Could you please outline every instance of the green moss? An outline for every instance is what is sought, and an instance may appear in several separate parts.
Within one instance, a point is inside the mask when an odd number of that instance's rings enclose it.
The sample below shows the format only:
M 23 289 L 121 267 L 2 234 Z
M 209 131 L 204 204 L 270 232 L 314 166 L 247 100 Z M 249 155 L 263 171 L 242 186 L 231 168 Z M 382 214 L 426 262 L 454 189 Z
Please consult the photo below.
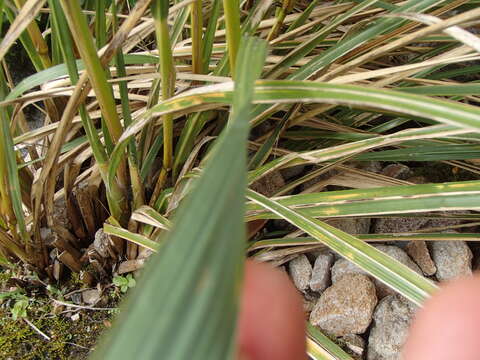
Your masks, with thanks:
M 2 331 L 0 335 L 0 359 L 24 359 L 28 360 L 55 359 L 86 359 L 105 327 L 104 323 L 110 316 L 107 311 L 95 312 L 88 311 L 80 313 L 80 320 L 74 321 L 61 315 L 50 315 L 50 305 L 44 305 L 43 308 L 29 309 L 29 319 L 34 325 L 51 338 L 48 342 L 22 320 L 13 321 L 8 310 L 0 309 L 0 327 Z M 33 312 L 37 317 L 31 316 Z
M 0 287 L 4 285 L 11 276 L 11 274 L 5 271 L 1 270 L 1 267 L 0 269 Z

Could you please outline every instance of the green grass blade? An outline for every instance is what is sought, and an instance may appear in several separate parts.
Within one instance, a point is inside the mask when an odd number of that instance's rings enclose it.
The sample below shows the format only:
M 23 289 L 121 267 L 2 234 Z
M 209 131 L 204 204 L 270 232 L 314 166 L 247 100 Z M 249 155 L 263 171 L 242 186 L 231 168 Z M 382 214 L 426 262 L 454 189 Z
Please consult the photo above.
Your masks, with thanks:
M 324 244 L 334 251 L 352 262 L 408 299 L 417 304 L 420 305 L 436 290 L 436 286 L 404 265 L 366 243 L 352 236 L 325 223 L 298 212 L 251 190 L 247 190 L 247 197 L 253 201 L 289 222 Z
M 192 49 L 192 61 L 193 73 L 199 74 L 203 73 L 204 65 L 204 61 L 210 59 L 202 57 L 203 53 L 203 19 L 202 4 L 202 0 L 195 0 L 191 5 L 191 27 Z
M 3 38 L 0 44 L 0 60 L 2 60 L 10 48 L 14 43 L 21 35 L 27 28 L 30 24 L 32 20 L 39 12 L 46 0 L 28 0 L 20 10 L 17 16 L 15 17 Z
M 283 71 L 307 55 L 314 49 L 333 31 L 341 24 L 356 14 L 369 7 L 375 4 L 379 0 L 367 0 L 360 3 L 344 13 L 338 16 L 326 26 L 321 29 L 311 40 L 307 41 L 294 49 L 275 65 L 273 67 L 265 76 L 269 78 L 276 78 Z
M 246 164 L 246 144 L 248 132 L 248 124 L 254 80 L 260 73 L 266 53 L 265 43 L 253 38 L 247 38 L 243 43 L 237 72 L 240 76 L 235 89 L 236 95 L 229 124 L 220 137 L 203 174 L 197 182 L 194 191 L 181 207 L 176 218 L 174 230 L 170 233 L 158 255 L 153 259 L 145 271 L 139 285 L 128 302 L 119 322 L 108 339 L 93 356 L 98 359 L 125 359 L 140 358 L 145 360 L 162 358 L 179 360 L 194 357 L 201 360 L 234 359 L 236 315 L 241 274 L 244 258 L 243 253 L 245 230 L 243 219 Z
M 135 233 L 129 231 L 118 226 L 110 225 L 112 224 L 104 223 L 103 229 L 106 234 L 112 235 L 126 240 L 130 242 L 146 248 L 152 251 L 157 252 L 160 248 L 160 244 L 142 235 Z
M 218 26 L 218 20 L 220 15 L 221 5 L 221 0 L 214 0 L 213 2 L 209 20 L 207 28 L 204 36 L 203 43 L 204 43 L 202 56 L 204 60 L 203 66 L 204 64 L 203 72 L 206 73 L 208 72 L 209 63 L 211 58 L 215 36 L 215 32 Z
M 259 80 L 255 89 L 254 102 L 261 103 L 284 103 L 305 102 L 332 103 L 355 107 L 368 107 L 381 112 L 393 112 L 412 117 L 418 117 L 432 120 L 453 126 L 407 130 L 399 135 L 387 135 L 388 140 L 401 142 L 415 138 L 442 137 L 470 131 L 480 132 L 480 110 L 474 106 L 395 91 L 382 89 L 376 89 L 358 86 L 283 80 Z M 232 100 L 232 83 L 223 83 L 193 90 L 156 105 L 148 112 L 133 123 L 122 136 L 122 141 L 142 129 L 148 122 L 153 113 L 158 115 L 198 107 L 202 105 L 225 103 L 229 104 Z M 346 145 L 354 152 L 369 150 L 367 144 L 379 144 L 386 139 L 380 137 Z M 346 149 L 338 148 L 338 155 Z
M 162 100 L 165 100 L 173 96 L 175 89 L 175 85 L 176 75 L 172 52 L 172 46 L 169 31 L 168 20 L 169 0 L 159 0 L 152 3 L 152 9 L 155 25 L 157 45 L 161 55 L 159 59 L 161 80 L 161 86 Z M 163 116 L 163 158 L 162 171 L 159 177 L 155 191 L 152 197 L 154 202 L 163 185 L 167 175 L 171 170 L 173 163 L 173 119 L 170 113 Z
M 358 239 L 370 242 L 401 241 L 480 241 L 480 235 L 476 233 L 426 233 L 424 234 L 357 234 L 355 235 Z M 306 245 L 313 245 L 318 244 L 318 240 L 312 237 L 301 237 L 293 238 L 285 237 L 283 238 L 279 238 L 255 241 L 249 246 L 248 251 L 252 251 L 267 248 L 288 247 Z
M 309 17 L 311 13 L 315 8 L 317 6 L 318 0 L 312 0 L 308 6 L 295 21 L 292 22 L 287 29 L 286 32 L 287 33 L 302 25 L 307 22 Z
M 283 206 L 293 207 L 298 211 L 306 216 L 317 217 L 362 216 L 415 213 L 433 211 L 462 210 L 480 210 L 478 199 L 480 192 L 480 181 L 466 181 L 449 183 L 395 186 L 378 188 L 335 191 L 307 194 L 301 194 L 282 197 L 276 201 Z M 255 213 L 261 210 L 261 206 L 257 204 L 247 204 L 247 219 L 271 218 L 275 213 L 270 212 L 264 213 Z
M 24 212 L 19 174 L 19 170 L 17 166 L 17 156 L 10 127 L 11 121 L 7 108 L 0 108 L 0 157 L 2 173 L 0 175 L 3 178 L 2 185 L 6 185 L 7 189 L 2 189 L 2 195 L 11 197 L 7 201 L 11 202 L 11 206 L 15 215 L 15 219 L 10 219 L 12 227 L 15 227 L 15 222 L 18 228 L 14 229 L 15 233 L 19 232 L 21 236 L 22 244 L 29 252 L 31 249 L 31 239 L 30 234 L 27 229 Z M 0 100 L 5 96 L 6 84 L 5 74 L 2 67 L 0 67 L 0 81 L 1 85 L 0 96 Z M 6 213 L 1 215 L 7 216 L 10 214 Z
M 238 0 L 223 0 L 224 13 L 225 17 L 226 33 L 228 52 L 231 71 L 232 78 L 236 77 L 235 76 L 234 71 L 236 67 L 236 60 L 240 42 L 241 31 L 240 28 L 240 5 Z
M 319 331 L 319 330 L 309 323 L 307 323 L 307 352 L 313 359 L 318 360 L 353 360 L 353 358 L 344 351 L 336 344 L 326 336 Z
M 145 205 L 133 211 L 131 219 L 140 222 L 154 226 L 161 229 L 170 230 L 172 226 L 171 222 L 160 214 L 154 209 Z
M 410 146 L 406 143 L 407 148 L 400 149 L 380 151 L 361 154 L 355 157 L 356 160 L 365 161 L 372 161 L 376 160 L 383 161 L 434 161 L 457 160 L 477 159 L 480 158 L 480 146 L 471 144 L 458 144 L 447 143 L 440 145 L 432 145 Z
M 288 78 L 295 80 L 305 80 L 317 73 L 326 66 L 330 64 L 342 56 L 377 36 L 393 30 L 406 23 L 406 20 L 395 18 L 385 18 L 377 21 L 365 30 L 354 36 L 346 39 L 330 49 L 315 57 Z M 420 12 L 446 1 L 430 0 L 409 0 L 402 6 L 397 8 L 394 12 Z
M 97 97 L 110 135 L 114 143 L 117 142 L 122 132 L 122 127 L 117 113 L 111 85 L 107 81 L 107 76 L 105 71 L 97 54 L 93 40 L 90 35 L 88 24 L 79 3 L 75 1 L 60 0 L 62 5 L 71 31 L 86 67 L 93 88 Z

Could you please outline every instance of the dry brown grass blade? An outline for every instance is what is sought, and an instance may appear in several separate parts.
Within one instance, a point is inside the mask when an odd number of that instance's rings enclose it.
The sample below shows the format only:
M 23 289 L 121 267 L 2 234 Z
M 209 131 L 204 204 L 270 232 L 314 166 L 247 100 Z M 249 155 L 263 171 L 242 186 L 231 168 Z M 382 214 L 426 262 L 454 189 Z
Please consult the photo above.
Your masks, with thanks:
M 28 27 L 32 20 L 37 16 L 39 12 L 46 0 L 28 0 L 22 8 L 9 28 L 5 36 L 0 44 L 0 60 L 2 60 L 10 48 L 22 33 Z
M 480 53 L 480 41 L 477 36 L 462 28 L 458 26 L 453 26 L 444 29 L 443 32 L 451 36 L 455 39 L 461 42 L 470 47 Z M 436 24 L 440 24 L 444 21 L 437 17 L 430 15 L 426 14 L 404 13 L 399 13 L 397 16 L 403 17 L 430 25 Z
M 377 58 L 391 51 L 399 48 L 412 42 L 417 39 L 443 30 L 452 26 L 458 25 L 463 23 L 480 17 L 480 8 L 477 8 L 452 17 L 445 20 L 440 23 L 434 24 L 422 29 L 409 34 L 405 34 L 396 40 L 389 42 L 382 46 L 376 47 L 373 50 L 355 58 L 345 64 L 338 67 L 319 78 L 319 81 L 327 81 L 332 79 L 339 75 L 344 73 L 367 62 Z
M 35 239 L 40 246 L 43 247 L 41 238 L 39 235 L 39 224 L 42 199 L 45 198 L 45 211 L 47 214 L 53 212 L 53 204 L 55 177 L 51 175 L 56 173 L 55 169 L 55 165 L 66 135 L 71 126 L 72 120 L 78 108 L 79 104 L 84 102 L 91 87 L 87 83 L 88 77 L 87 73 L 83 73 L 80 78 L 71 97 L 68 102 L 47 153 L 42 170 L 32 188 L 32 196 L 34 200 L 34 205 L 33 224 L 36 234 Z M 103 64 L 107 64 L 112 58 L 116 52 L 123 44 L 128 35 L 150 4 L 151 0 L 140 0 L 132 10 L 129 17 L 122 25 L 104 51 L 101 59 Z
M 480 59 L 480 55 L 471 54 L 449 57 L 445 57 L 443 53 L 441 57 L 437 57 L 422 62 L 385 68 L 357 73 L 343 76 L 337 77 L 329 81 L 330 83 L 343 84 L 352 83 L 377 78 L 387 77 L 390 84 L 392 74 L 398 75 L 396 74 L 402 73 L 402 77 L 406 76 L 403 74 L 411 74 L 419 71 L 423 69 L 433 67 L 439 65 L 444 65 L 477 60 Z
M 419 70 L 406 70 L 408 71 L 401 72 L 384 78 L 375 82 L 375 87 L 384 87 L 391 84 L 409 77 L 415 74 Z M 471 49 L 466 46 L 461 46 L 434 57 L 430 60 L 434 61 L 439 60 L 437 61 L 442 61 L 457 57 L 464 56 L 470 53 Z
M 393 37 L 399 36 L 417 27 L 417 24 L 413 23 L 409 23 L 394 31 L 390 33 L 384 35 L 364 45 L 359 47 L 353 51 L 342 58 L 343 59 L 355 58 L 359 54 L 363 53 L 378 46 L 383 43 L 387 42 Z M 447 12 L 455 9 L 469 2 L 468 0 L 457 0 L 440 8 L 431 12 L 432 15 L 438 16 Z

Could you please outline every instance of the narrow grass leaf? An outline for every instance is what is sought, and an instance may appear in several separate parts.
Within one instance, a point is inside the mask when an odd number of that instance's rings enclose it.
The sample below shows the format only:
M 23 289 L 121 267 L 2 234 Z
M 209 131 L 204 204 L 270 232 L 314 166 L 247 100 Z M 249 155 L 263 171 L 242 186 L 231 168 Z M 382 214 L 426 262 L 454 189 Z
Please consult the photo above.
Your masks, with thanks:
M 283 206 L 293 207 L 298 211 L 306 216 L 317 217 L 364 216 L 415 213 L 434 211 L 461 210 L 479 210 L 480 206 L 477 201 L 480 194 L 480 181 L 468 181 L 466 182 L 457 182 L 434 184 L 408 185 L 377 188 L 334 191 L 318 193 L 293 195 L 275 199 Z M 262 214 L 260 204 L 247 204 L 247 220 L 275 218 L 275 212 L 267 212 Z
M 160 244 L 140 234 L 129 231 L 118 226 L 112 225 L 105 222 L 103 229 L 106 234 L 112 235 L 126 240 L 130 242 L 146 248 L 152 251 L 156 252 L 160 249 Z
M 311 217 L 298 212 L 251 190 L 247 190 L 247 197 L 253 201 L 284 219 L 324 244 L 337 253 L 352 262 L 408 299 L 420 306 L 436 289 L 435 285 L 423 277 L 397 261 L 363 241 L 360 240 L 355 237 Z
M 307 352 L 313 359 L 318 360 L 353 360 L 353 358 L 349 355 L 342 349 L 336 344 L 312 325 L 309 323 L 307 323 Z

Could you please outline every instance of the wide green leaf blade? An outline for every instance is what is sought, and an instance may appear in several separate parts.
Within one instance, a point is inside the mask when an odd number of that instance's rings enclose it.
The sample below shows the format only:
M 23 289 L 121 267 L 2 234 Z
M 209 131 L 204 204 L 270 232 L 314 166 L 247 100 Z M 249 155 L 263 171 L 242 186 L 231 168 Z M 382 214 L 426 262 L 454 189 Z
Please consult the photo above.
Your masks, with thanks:
M 243 220 L 244 208 L 244 190 L 246 186 L 246 144 L 248 132 L 248 124 L 254 80 L 260 73 L 266 53 L 265 42 L 253 38 L 246 38 L 242 43 L 237 70 L 238 80 L 235 86 L 235 98 L 229 123 L 218 140 L 203 174 L 196 183 L 192 194 L 187 198 L 178 211 L 174 227 L 157 256 L 153 258 L 142 277 L 140 284 L 125 306 L 118 323 L 109 337 L 94 357 L 98 359 L 190 359 L 221 360 L 235 358 L 235 338 L 236 316 L 241 275 L 244 259 L 245 228 Z

